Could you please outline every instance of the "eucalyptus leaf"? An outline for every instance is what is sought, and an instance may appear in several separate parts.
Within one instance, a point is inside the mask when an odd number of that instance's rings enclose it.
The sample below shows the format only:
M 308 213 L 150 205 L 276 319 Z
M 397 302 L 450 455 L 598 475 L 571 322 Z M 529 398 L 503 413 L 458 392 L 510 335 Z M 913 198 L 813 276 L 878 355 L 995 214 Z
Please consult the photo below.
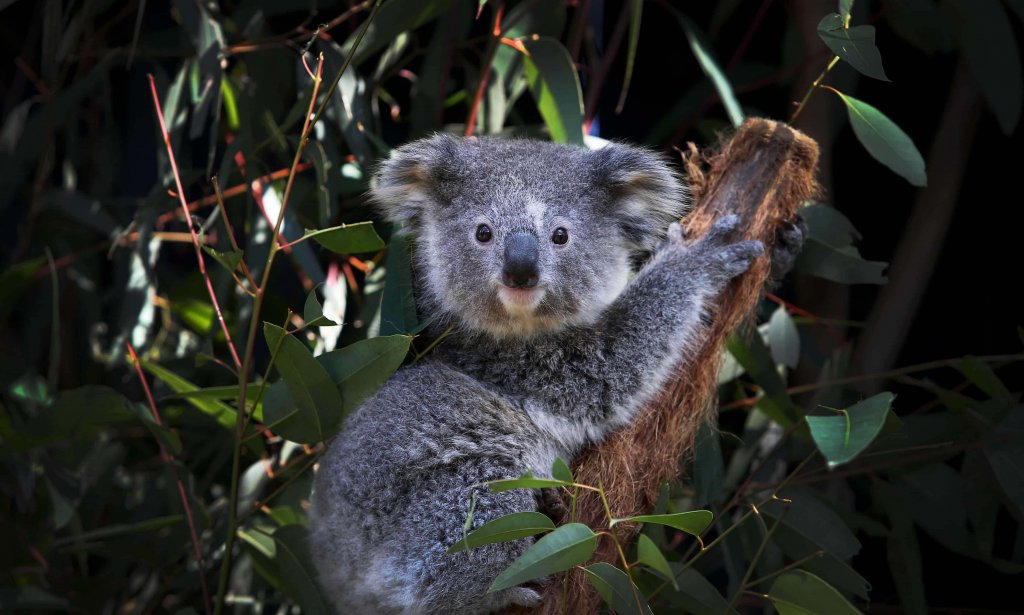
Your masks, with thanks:
M 521 477 L 513 479 L 503 479 L 485 482 L 493 494 L 515 489 L 537 489 L 555 487 L 563 487 L 572 486 L 571 482 L 553 479 L 535 478 L 528 474 Z
M 846 105 L 852 128 L 862 144 L 874 158 L 914 185 L 924 187 L 927 183 L 924 159 L 908 135 L 878 109 L 867 103 L 832 89 Z
M 322 354 L 316 360 L 341 392 L 342 400 L 342 412 L 346 414 L 354 410 L 379 389 L 388 378 L 400 367 L 408 353 L 413 338 L 405 335 L 389 335 L 358 341 L 342 348 Z
M 800 340 L 796 325 L 784 306 L 779 306 L 773 313 L 769 320 L 768 333 L 768 342 L 773 359 L 777 363 L 794 369 L 799 361 L 800 351 Z
M 307 327 L 318 326 L 336 326 L 339 324 L 324 316 L 323 312 L 323 308 L 316 294 L 316 290 L 314 287 L 308 294 L 304 304 L 303 313 L 303 318 Z
M 806 416 L 813 440 L 827 461 L 830 469 L 849 462 L 867 448 L 880 432 L 890 410 L 894 395 L 888 392 L 883 392 L 862 401 L 840 412 L 841 416 Z
M 318 614 L 329 615 L 334 612 L 320 592 L 316 573 L 309 552 L 309 537 L 305 527 L 300 525 L 288 525 L 277 529 L 273 534 L 275 549 L 274 561 L 285 591 L 301 606 L 303 614 Z
M 704 532 L 710 524 L 714 516 L 709 510 L 697 510 L 688 512 L 654 515 L 641 515 L 624 518 L 613 518 L 610 523 L 610 528 L 620 522 L 651 523 L 671 527 L 693 535 L 698 536 Z
M 884 81 L 889 81 L 883 69 L 880 53 L 875 44 L 875 27 L 865 25 L 849 28 L 844 17 L 837 13 L 832 13 L 823 18 L 819 24 L 817 30 L 820 38 L 833 52 L 860 72 L 870 77 Z
M 637 562 L 650 568 L 655 571 L 669 581 L 674 588 L 679 589 L 673 572 L 665 556 L 653 541 L 646 534 L 640 534 L 637 543 Z
M 293 441 L 310 444 L 326 440 L 340 427 L 342 416 L 342 396 L 324 368 L 317 361 L 303 343 L 276 325 L 264 322 L 264 334 L 271 353 L 278 351 L 278 357 L 274 364 L 281 375 L 296 406 L 297 412 L 287 422 L 277 425 L 275 432 Z
M 561 526 L 539 540 L 533 545 L 496 578 L 487 591 L 494 592 L 521 584 L 528 581 L 566 570 L 586 562 L 596 549 L 598 537 L 588 526 L 578 523 L 572 523 Z
M 782 574 L 774 581 L 767 595 L 781 615 L 859 615 L 860 611 L 852 605 L 833 587 L 817 576 L 802 570 L 794 570 Z
M 219 396 L 211 396 L 196 385 L 168 369 L 144 359 L 140 359 L 140 363 L 143 368 L 185 399 L 192 406 L 211 417 L 224 427 L 234 430 L 236 423 L 236 413 L 234 408 L 222 402 Z M 235 393 L 230 397 L 237 397 L 237 387 L 233 387 Z
M 552 140 L 556 142 L 583 145 L 583 99 L 578 75 L 568 52 L 557 39 L 546 37 L 526 42 L 528 53 L 525 63 L 525 74 L 539 111 L 550 132 Z
M 208 246 L 203 246 L 203 251 L 212 257 L 219 264 L 230 273 L 237 271 L 239 264 L 244 259 L 244 254 L 242 250 L 233 250 L 230 252 L 220 252 Z
M 795 264 L 795 268 L 803 272 L 822 278 L 846 284 L 884 284 L 888 281 L 884 274 L 888 264 L 884 262 L 864 260 L 853 248 L 837 249 L 812 237 L 806 240 Z
M 571 484 L 574 480 L 572 472 L 567 463 L 562 458 L 557 457 L 553 463 L 552 468 L 552 477 L 557 480 L 563 481 Z
M 554 530 L 556 525 L 545 515 L 537 512 L 519 512 L 506 515 L 490 521 L 468 534 L 461 540 L 448 549 L 447 553 L 454 553 L 488 544 L 515 540 Z
M 600 562 L 583 568 L 588 578 L 607 604 L 619 615 L 651 615 L 651 610 L 643 596 L 625 572 L 605 562 Z
M 332 252 L 346 254 L 354 254 L 379 251 L 385 249 L 385 244 L 373 228 L 372 222 L 362 222 L 353 224 L 344 225 L 318 230 L 307 229 L 302 237 L 312 239 Z
M 742 124 L 745 118 L 731 85 L 729 81 L 710 52 L 710 46 L 699 33 L 695 24 L 685 15 L 679 11 L 673 9 L 674 14 L 683 27 L 689 46 L 703 72 L 710 79 L 724 106 L 732 126 L 736 128 Z

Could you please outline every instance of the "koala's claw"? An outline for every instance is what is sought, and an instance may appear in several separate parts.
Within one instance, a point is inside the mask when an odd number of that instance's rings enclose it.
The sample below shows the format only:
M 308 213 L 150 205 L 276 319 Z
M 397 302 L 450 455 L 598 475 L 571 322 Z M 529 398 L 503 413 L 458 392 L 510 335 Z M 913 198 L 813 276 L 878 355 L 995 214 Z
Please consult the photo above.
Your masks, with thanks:
M 776 240 L 772 252 L 772 265 L 771 278 L 776 282 L 792 269 L 797 257 L 803 246 L 808 234 L 808 229 L 803 217 L 798 214 L 794 221 L 783 221 L 776 233 Z
M 753 262 L 764 253 L 764 244 L 757 240 L 749 240 L 726 246 L 714 255 L 719 264 L 726 280 L 733 278 L 747 271 Z

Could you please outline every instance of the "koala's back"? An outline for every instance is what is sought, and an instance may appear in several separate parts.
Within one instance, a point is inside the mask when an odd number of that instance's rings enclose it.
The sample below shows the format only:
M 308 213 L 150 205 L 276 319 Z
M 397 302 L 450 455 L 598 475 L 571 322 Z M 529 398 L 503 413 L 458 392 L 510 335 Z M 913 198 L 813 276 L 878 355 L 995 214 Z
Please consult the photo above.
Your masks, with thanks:
M 448 556 L 445 551 L 459 540 L 474 486 L 489 480 L 513 477 L 541 462 L 549 465 L 542 435 L 526 415 L 498 393 L 441 361 L 427 361 L 400 371 L 349 418 L 342 433 L 331 443 L 317 473 L 315 495 L 311 513 L 311 545 L 323 585 L 341 613 L 431 613 L 443 609 L 450 614 L 488 612 L 488 601 L 506 605 L 508 597 L 486 593 L 486 587 L 472 584 L 493 578 L 529 544 L 525 543 L 494 545 Z M 523 490 L 492 494 L 476 488 L 477 510 L 473 527 L 512 512 L 537 509 L 534 495 Z M 461 567 L 472 567 L 478 574 L 455 575 L 438 572 Z M 466 584 L 452 588 L 452 579 L 463 578 Z M 479 575 L 481 567 L 496 568 Z

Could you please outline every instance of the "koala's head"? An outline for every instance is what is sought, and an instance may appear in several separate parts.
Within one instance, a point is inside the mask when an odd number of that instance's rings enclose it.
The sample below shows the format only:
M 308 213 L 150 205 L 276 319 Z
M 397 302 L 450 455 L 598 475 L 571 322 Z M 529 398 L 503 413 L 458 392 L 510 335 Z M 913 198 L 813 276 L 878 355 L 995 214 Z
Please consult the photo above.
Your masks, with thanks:
M 420 283 L 419 306 L 438 318 L 499 338 L 525 337 L 570 326 L 590 324 L 625 289 L 634 255 L 654 248 L 671 221 L 681 216 L 686 192 L 667 164 L 655 152 L 614 142 L 597 151 L 533 140 L 457 139 L 443 134 L 401 146 L 381 168 L 371 196 L 385 216 L 416 239 L 414 266 Z

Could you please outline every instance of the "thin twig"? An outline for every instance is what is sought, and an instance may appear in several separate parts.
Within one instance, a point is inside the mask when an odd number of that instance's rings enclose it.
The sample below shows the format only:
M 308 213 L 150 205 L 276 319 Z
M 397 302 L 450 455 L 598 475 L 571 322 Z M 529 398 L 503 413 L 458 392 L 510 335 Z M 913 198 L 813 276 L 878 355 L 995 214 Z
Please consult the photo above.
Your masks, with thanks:
M 218 320 L 236 367 L 241 367 L 242 364 L 235 346 L 233 342 L 206 268 L 198 236 L 192 224 L 188 222 L 189 231 L 192 239 L 200 272 L 203 278 Z M 150 87 L 156 112 L 178 192 L 180 202 L 185 219 L 188 220 L 189 216 L 188 206 L 184 196 L 184 191 L 163 114 L 153 75 L 149 74 Z
M 159 447 L 161 458 L 175 474 L 179 493 L 190 533 L 199 572 L 199 577 L 203 598 L 203 604 L 206 614 L 210 615 L 210 596 L 205 576 L 200 539 L 197 532 L 188 497 L 181 478 L 177 470 L 173 457 L 167 450 L 161 438 L 155 438 Z M 143 388 L 155 422 L 158 427 L 163 427 L 162 421 L 158 411 L 148 383 L 142 371 L 141 365 L 134 349 L 130 343 L 126 343 L 126 346 Z
M 823 80 L 840 59 L 839 56 L 834 56 L 826 67 L 819 75 L 812 84 L 790 118 L 788 124 L 793 125 L 805 107 L 814 91 L 819 88 Z

